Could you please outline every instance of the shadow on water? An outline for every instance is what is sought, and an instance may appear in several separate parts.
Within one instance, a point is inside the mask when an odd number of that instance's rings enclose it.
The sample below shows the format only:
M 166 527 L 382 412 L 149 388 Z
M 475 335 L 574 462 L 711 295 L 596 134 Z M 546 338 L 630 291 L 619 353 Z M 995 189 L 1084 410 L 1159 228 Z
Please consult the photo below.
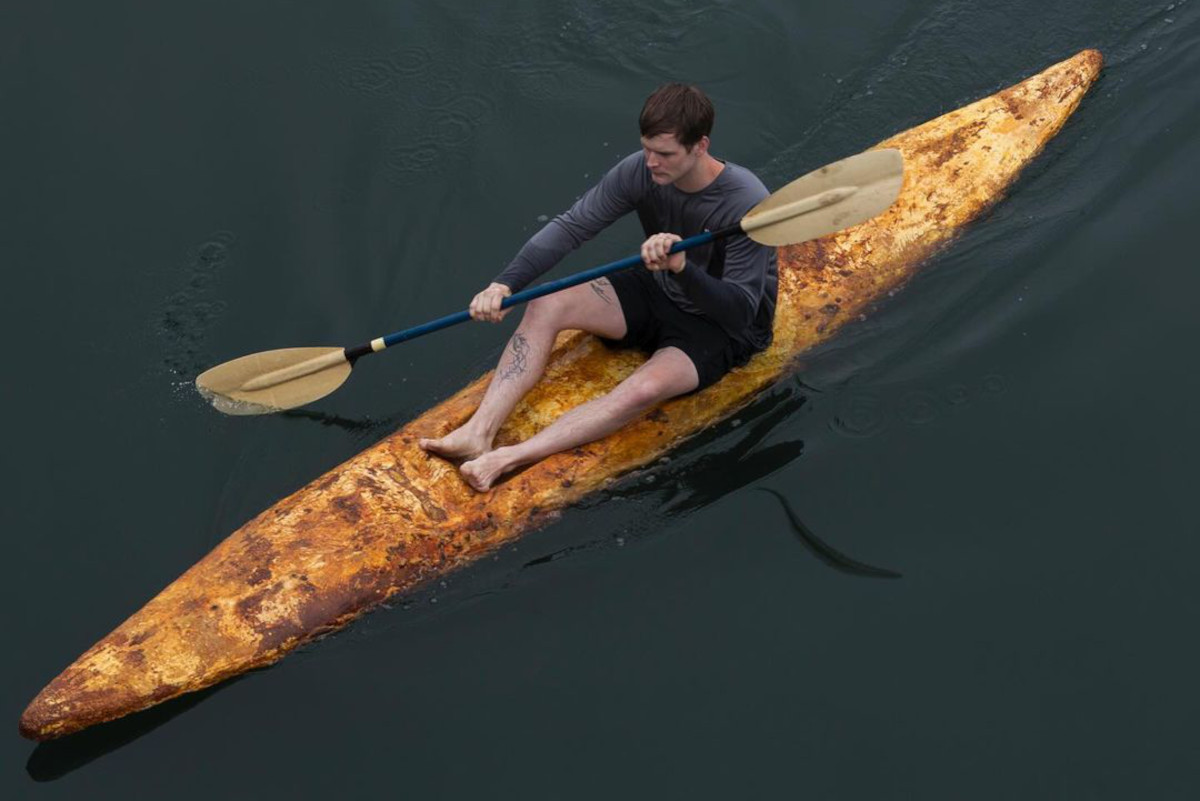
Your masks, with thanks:
M 660 460 L 657 466 L 635 472 L 610 491 L 599 496 L 596 503 L 615 498 L 630 500 L 659 496 L 662 500 L 660 511 L 666 517 L 675 517 L 704 507 L 784 466 L 800 456 L 803 450 L 803 441 L 796 440 L 759 448 L 765 439 L 801 410 L 807 402 L 807 395 L 800 393 L 816 391 L 794 379 L 782 383 L 751 404 L 745 411 L 688 441 L 668 460 Z M 713 447 L 717 441 L 731 436 L 735 441 L 727 447 Z
M 710 505 L 774 473 L 803 455 L 804 443 L 800 438 L 762 446 L 768 435 L 778 431 L 806 405 L 809 395 L 821 392 L 795 378 L 780 390 L 772 392 L 751 406 L 745 417 L 750 421 L 730 447 L 710 452 L 706 445 L 728 433 L 720 429 L 708 438 L 699 438 L 691 444 L 690 451 L 702 451 L 701 455 L 690 458 L 685 455 L 673 464 L 662 480 L 651 483 L 636 482 L 612 493 L 608 497 L 638 498 L 666 492 L 669 496 L 655 514 L 665 519 L 674 519 Z M 861 562 L 829 545 L 806 526 L 784 496 L 773 488 L 757 487 L 759 491 L 773 495 L 779 500 L 797 537 L 818 560 L 840 572 L 870 578 L 902 578 L 899 572 Z M 525 562 L 523 568 L 538 566 L 607 544 L 607 540 L 575 544 Z
M 281 418 L 312 421 L 327 427 L 332 427 L 356 434 L 368 434 L 372 432 L 383 430 L 392 430 L 402 419 L 402 415 L 394 415 L 380 419 L 375 419 L 370 417 L 358 418 L 350 418 L 303 409 L 292 409 L 278 413 Z
M 876 567 L 856 560 L 837 550 L 822 540 L 806 526 L 783 495 L 774 489 L 759 486 L 758 491 L 768 493 L 777 498 L 784 510 L 798 539 L 807 546 L 820 561 L 840 572 L 858 576 L 876 578 L 902 578 L 902 574 L 889 569 Z
M 126 746 L 194 707 L 221 690 L 241 680 L 241 676 L 197 692 L 187 694 L 111 722 L 98 725 L 60 739 L 38 744 L 26 762 L 26 772 L 36 782 L 49 782 L 57 780 L 94 761 Z
M 798 412 L 808 400 L 805 396 L 787 393 L 767 401 L 773 405 L 754 417 L 754 421 L 747 426 L 747 432 L 729 449 L 700 456 L 682 469 L 675 471 L 673 483 L 679 488 L 679 494 L 663 508 L 666 515 L 683 514 L 706 506 L 757 480 L 774 472 L 800 457 L 804 448 L 804 442 L 797 439 L 760 448 L 761 443 L 786 420 Z

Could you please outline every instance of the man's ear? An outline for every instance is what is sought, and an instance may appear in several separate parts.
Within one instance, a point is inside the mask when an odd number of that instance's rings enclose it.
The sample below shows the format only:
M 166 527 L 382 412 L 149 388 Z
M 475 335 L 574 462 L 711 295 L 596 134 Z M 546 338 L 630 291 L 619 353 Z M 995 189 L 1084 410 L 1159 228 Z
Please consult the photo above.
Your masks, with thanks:
M 707 154 L 709 149 L 710 141 L 709 137 L 707 135 L 701 137 L 693 146 L 692 150 L 695 155 L 699 156 L 703 156 Z

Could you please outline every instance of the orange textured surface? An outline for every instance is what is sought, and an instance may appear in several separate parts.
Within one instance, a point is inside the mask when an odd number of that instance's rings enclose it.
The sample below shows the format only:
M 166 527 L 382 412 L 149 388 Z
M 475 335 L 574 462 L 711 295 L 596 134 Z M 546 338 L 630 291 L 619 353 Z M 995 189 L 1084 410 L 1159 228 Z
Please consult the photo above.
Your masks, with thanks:
M 879 143 L 903 151 L 905 183 L 896 205 L 876 219 L 834 235 L 779 251 L 779 301 L 772 348 L 703 392 L 673 401 L 604 440 L 546 459 L 484 494 L 475 494 L 460 479 L 454 467 L 417 449 L 418 437 L 444 434 L 464 421 L 476 407 L 489 376 L 485 376 L 399 430 L 249 521 L 53 680 L 29 705 L 19 724 L 23 736 L 47 740 L 134 712 L 277 660 L 304 641 L 342 626 L 383 600 L 457 568 L 548 521 L 561 510 L 735 412 L 792 370 L 798 355 L 830 336 L 912 275 L 929 256 L 995 201 L 1073 112 L 1101 69 L 1100 53 L 1085 51 L 1019 84 Z M 499 445 L 525 439 L 574 406 L 610 390 L 641 362 L 641 355 L 608 351 L 591 338 L 575 332 L 561 335 L 545 379 L 524 399 L 498 437 Z

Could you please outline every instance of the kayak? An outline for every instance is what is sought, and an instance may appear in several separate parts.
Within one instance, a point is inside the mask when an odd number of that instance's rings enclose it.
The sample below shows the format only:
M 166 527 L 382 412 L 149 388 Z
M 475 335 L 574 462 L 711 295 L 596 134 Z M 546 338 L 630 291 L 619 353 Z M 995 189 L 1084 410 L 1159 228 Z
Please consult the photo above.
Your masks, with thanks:
M 896 135 L 877 146 L 900 149 L 905 161 L 904 183 L 898 201 L 883 214 L 861 225 L 779 251 L 779 289 L 773 343 L 768 349 L 706 390 L 670 401 L 602 440 L 547 458 L 481 494 L 469 489 L 452 465 L 419 449 L 417 439 L 444 435 L 466 421 L 481 400 L 490 373 L 247 522 L 50 682 L 24 711 L 19 728 L 25 737 L 45 741 L 135 712 L 276 661 L 301 644 L 339 628 L 394 595 L 412 590 L 467 564 L 547 522 L 630 471 L 653 462 L 691 436 L 732 415 L 796 369 L 798 357 L 893 293 L 934 253 L 995 202 L 1068 119 L 1099 74 L 1101 53 L 1088 49 L 1008 89 Z M 645 359 L 640 353 L 612 351 L 581 331 L 562 333 L 543 379 L 521 402 L 497 437 L 497 447 L 527 439 L 568 409 L 611 390 Z

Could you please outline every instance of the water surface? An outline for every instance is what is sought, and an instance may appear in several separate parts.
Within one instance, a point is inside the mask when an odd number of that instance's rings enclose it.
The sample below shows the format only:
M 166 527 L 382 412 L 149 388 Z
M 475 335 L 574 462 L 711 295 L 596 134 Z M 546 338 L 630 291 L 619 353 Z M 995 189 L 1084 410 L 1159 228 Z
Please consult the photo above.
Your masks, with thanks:
M 1195 496 L 1197 289 L 1192 240 L 1200 207 L 1200 8 L 1193 2 L 847 2 L 807 9 L 784 2 L 441 3 L 23 3 L 0 12 L 1 259 L 7 274 L 3 530 L 8 534 L 4 707 L 11 723 L 48 679 L 252 515 L 393 430 L 490 367 L 514 324 L 460 326 L 363 365 L 344 388 L 303 415 L 233 419 L 213 413 L 189 387 L 194 374 L 216 362 L 262 348 L 361 341 L 457 309 L 502 268 L 525 239 L 637 145 L 636 112 L 648 91 L 669 78 L 702 83 L 719 108 L 713 151 L 759 172 L 770 187 L 1005 86 L 1087 46 L 1103 50 L 1107 68 L 1077 114 L 1003 202 L 875 314 L 811 356 L 800 376 L 665 461 L 498 556 L 255 674 L 161 709 L 45 747 L 9 736 L 1 794 L 7 798 L 627 797 L 760 798 L 1186 798 L 1194 792 L 1198 669 Z M 560 275 L 634 252 L 638 228 L 629 221 L 569 258 Z M 780 492 L 810 535 L 854 560 L 903 575 L 884 579 L 837 568 L 794 529 L 779 501 L 760 487 Z

